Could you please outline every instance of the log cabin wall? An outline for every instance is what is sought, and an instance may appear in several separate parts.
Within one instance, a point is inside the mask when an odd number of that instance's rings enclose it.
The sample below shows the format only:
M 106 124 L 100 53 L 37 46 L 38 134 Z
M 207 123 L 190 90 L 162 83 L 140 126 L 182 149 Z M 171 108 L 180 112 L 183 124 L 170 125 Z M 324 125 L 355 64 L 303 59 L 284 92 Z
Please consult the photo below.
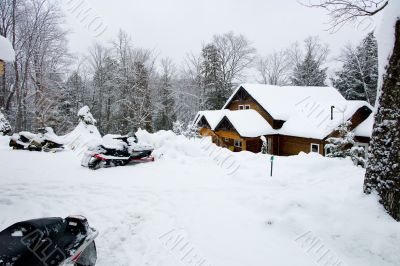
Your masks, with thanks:
M 245 151 L 246 149 L 246 139 L 241 137 L 237 132 L 221 130 L 219 130 L 215 132 L 215 133 L 218 139 L 214 142 L 217 145 L 231 150 L 235 152 Z M 242 141 L 241 142 L 241 147 L 237 147 L 234 145 L 235 141 L 236 140 Z
M 256 111 L 270 124 L 272 128 L 277 129 L 281 128 L 283 125 L 284 121 L 278 120 L 274 120 L 274 119 L 256 100 L 243 89 L 240 89 L 237 93 L 233 98 L 231 102 L 227 105 L 226 109 L 228 109 L 232 111 L 239 110 L 239 105 L 244 105 L 242 106 L 250 105 L 250 109 L 252 109 Z
M 210 129 L 208 128 L 201 127 L 199 130 L 199 134 L 204 137 L 212 136 L 216 134 Z
M 319 154 L 324 155 L 324 146 L 326 142 L 322 140 L 313 139 L 296 137 L 290 136 L 279 135 L 278 138 L 278 151 L 274 150 L 276 155 L 285 156 L 296 155 L 302 152 L 308 153 L 311 152 L 311 144 L 318 144 L 319 146 Z
M 261 152 L 262 142 L 260 138 L 250 138 L 246 139 L 246 150 L 252 152 L 257 153 Z

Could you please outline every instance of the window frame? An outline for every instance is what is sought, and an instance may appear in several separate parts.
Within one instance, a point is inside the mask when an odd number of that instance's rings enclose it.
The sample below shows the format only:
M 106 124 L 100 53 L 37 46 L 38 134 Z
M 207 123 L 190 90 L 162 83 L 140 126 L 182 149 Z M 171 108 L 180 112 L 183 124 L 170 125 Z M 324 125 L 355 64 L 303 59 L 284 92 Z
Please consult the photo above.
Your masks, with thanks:
M 250 110 L 251 108 L 250 104 L 246 104 L 245 106 L 244 104 L 244 110 Z
M 241 148 L 242 148 L 242 141 L 238 139 L 234 139 L 234 147 Z M 241 144 L 238 146 L 237 143 Z
M 238 110 L 244 110 L 244 105 L 238 105 Z
M 310 146 L 310 152 L 315 153 L 321 154 L 320 153 L 320 145 L 316 143 L 311 143 Z M 313 151 L 313 146 L 316 145 L 318 147 L 316 152 Z

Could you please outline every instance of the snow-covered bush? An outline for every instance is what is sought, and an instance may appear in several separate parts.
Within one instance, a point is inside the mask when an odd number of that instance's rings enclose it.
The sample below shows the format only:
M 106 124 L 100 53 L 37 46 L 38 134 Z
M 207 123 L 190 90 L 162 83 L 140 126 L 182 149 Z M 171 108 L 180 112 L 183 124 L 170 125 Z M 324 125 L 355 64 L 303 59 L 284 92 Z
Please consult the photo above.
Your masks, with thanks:
M 178 120 L 173 123 L 173 132 L 177 135 L 183 135 L 184 129 L 184 123 L 182 123 L 182 122 Z
M 173 132 L 177 135 L 182 135 L 190 139 L 199 137 L 199 128 L 195 125 L 191 123 L 189 123 L 186 127 L 184 123 L 180 121 L 177 121 L 173 123 Z
M 366 156 L 366 150 L 362 147 L 357 146 L 353 146 L 350 150 L 350 156 L 353 162 L 356 166 L 360 166 L 364 168 L 366 168 L 367 161 Z
M 9 122 L 5 116 L 0 112 L 0 135 L 5 135 L 11 132 L 11 126 Z
M 265 136 L 261 136 L 260 138 L 262 142 L 261 153 L 263 154 L 267 154 L 268 152 L 268 147 L 267 138 L 266 140 Z
M 84 106 L 79 110 L 78 114 L 80 121 L 86 124 L 87 125 L 96 125 L 97 121 L 94 118 L 90 111 L 90 108 L 88 106 Z
M 344 158 L 349 156 L 351 147 L 355 144 L 354 137 L 354 133 L 350 131 L 349 127 L 351 126 L 351 122 L 347 121 L 340 125 L 339 126 L 335 131 L 339 133 L 337 137 L 331 137 L 327 139 L 328 143 L 330 143 L 326 145 L 326 147 L 329 151 L 329 152 L 326 157 L 337 157 Z
M 337 137 L 331 137 L 326 140 L 330 143 L 325 146 L 329 152 L 326 157 L 337 158 L 343 158 L 350 157 L 355 165 L 359 165 L 366 168 L 366 163 L 365 156 L 366 156 L 364 148 L 355 146 L 354 133 L 350 130 L 351 122 L 347 121 L 340 125 L 335 131 L 339 133 Z

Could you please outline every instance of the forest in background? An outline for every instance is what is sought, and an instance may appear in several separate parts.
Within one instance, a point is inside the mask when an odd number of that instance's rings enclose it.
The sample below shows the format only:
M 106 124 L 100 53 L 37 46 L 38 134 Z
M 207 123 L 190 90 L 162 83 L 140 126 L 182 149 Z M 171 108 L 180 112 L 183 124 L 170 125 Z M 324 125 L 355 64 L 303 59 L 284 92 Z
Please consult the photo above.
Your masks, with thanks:
M 108 44 L 95 43 L 82 57 L 77 57 L 68 50 L 68 30 L 65 24 L 65 15 L 55 1 L 43 0 L 3 0 L 0 4 L 0 35 L 9 39 L 16 51 L 16 62 L 6 64 L 6 71 L 0 82 L 0 108 L 11 123 L 13 131 L 27 130 L 34 131 L 39 127 L 52 126 L 59 135 L 69 131 L 78 123 L 76 114 L 82 106 L 88 105 L 98 122 L 98 128 L 102 134 L 113 133 L 126 133 L 141 127 L 151 132 L 171 129 L 175 120 L 188 124 L 199 110 L 212 109 L 220 109 L 233 90 L 239 83 L 248 81 L 248 72 L 256 73 L 258 82 L 275 85 L 320 86 L 333 85 L 349 100 L 365 100 L 375 105 L 378 74 L 377 43 L 373 33 L 368 33 L 358 45 L 346 44 L 338 58 L 329 58 L 340 63 L 341 68 L 331 75 L 327 74 L 329 48 L 316 37 L 310 37 L 281 50 L 273 51 L 268 55 L 259 55 L 251 42 L 245 36 L 231 32 L 214 35 L 211 41 L 205 42 L 202 49 L 188 54 L 183 65 L 178 65 L 170 59 L 159 56 L 151 49 L 135 46 L 135 42 L 128 33 L 121 30 Z

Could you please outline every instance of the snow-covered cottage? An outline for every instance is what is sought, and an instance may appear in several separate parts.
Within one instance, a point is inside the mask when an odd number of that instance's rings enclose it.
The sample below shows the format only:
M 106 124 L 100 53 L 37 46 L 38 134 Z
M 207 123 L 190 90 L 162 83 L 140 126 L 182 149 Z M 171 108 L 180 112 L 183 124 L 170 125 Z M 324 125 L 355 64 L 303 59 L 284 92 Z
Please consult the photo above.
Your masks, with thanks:
M 3 76 L 4 74 L 4 66 L 5 62 L 10 62 L 14 61 L 15 57 L 15 52 L 11 44 L 7 39 L 0 35 L 0 76 Z
M 294 155 L 300 152 L 316 152 L 324 155 L 329 152 L 325 147 L 328 138 L 337 135 L 336 128 L 344 122 L 351 121 L 351 128 L 355 134 L 356 145 L 367 148 L 371 136 L 373 120 L 372 106 L 364 101 L 348 101 L 333 87 L 313 87 L 277 86 L 254 84 L 243 84 L 236 89 L 221 110 L 199 112 L 194 121 L 199 128 L 201 136 L 212 136 L 213 142 L 220 146 L 226 147 L 234 151 L 245 151 L 260 152 L 262 145 L 261 135 L 267 140 L 268 153 L 276 155 Z

